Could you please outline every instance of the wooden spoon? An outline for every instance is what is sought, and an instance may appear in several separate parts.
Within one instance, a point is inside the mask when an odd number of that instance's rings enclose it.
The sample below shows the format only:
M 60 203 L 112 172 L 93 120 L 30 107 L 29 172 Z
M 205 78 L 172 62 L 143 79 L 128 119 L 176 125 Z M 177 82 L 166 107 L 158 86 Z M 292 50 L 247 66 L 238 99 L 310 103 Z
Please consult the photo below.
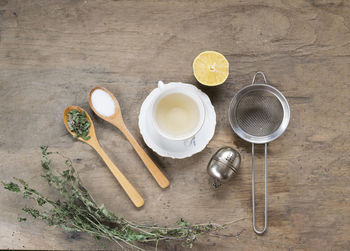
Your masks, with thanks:
M 95 129 L 92 121 L 90 117 L 86 111 L 85 112 L 86 116 L 89 121 L 91 125 L 89 129 L 89 135 L 91 139 L 85 140 L 78 136 L 78 140 L 86 143 L 96 150 L 96 151 L 101 157 L 109 168 L 122 187 L 136 207 L 140 207 L 144 205 L 144 201 L 140 194 L 136 190 L 133 186 L 122 173 L 113 163 L 104 151 L 100 145 L 98 141 L 95 133 Z M 81 111 L 85 111 L 83 109 L 77 106 L 70 106 L 65 109 L 63 116 L 63 120 L 67 130 L 73 135 L 75 134 L 69 130 L 68 124 L 68 112 L 73 109 Z
M 89 103 L 92 110 L 101 118 L 115 126 L 122 132 L 134 148 L 143 162 L 147 168 L 159 185 L 160 187 L 165 188 L 169 186 L 170 182 L 141 147 L 140 146 L 132 135 L 127 128 L 123 120 L 119 103 L 115 96 L 111 92 L 106 89 L 102 87 L 95 87 L 90 91 L 89 98 Z M 115 104 L 115 110 L 114 114 L 108 117 L 98 113 L 95 109 L 92 103 L 91 97 L 93 92 L 98 89 L 100 89 L 109 94 L 113 100 Z

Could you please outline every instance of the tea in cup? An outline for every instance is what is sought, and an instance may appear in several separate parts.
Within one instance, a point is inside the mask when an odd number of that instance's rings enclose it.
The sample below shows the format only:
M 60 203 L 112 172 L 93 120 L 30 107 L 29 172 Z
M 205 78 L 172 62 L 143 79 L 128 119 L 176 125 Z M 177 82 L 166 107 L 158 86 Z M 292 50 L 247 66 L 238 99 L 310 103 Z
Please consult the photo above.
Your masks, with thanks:
M 157 85 L 160 90 L 159 94 L 155 99 L 153 105 L 153 124 L 158 133 L 163 137 L 170 140 L 185 140 L 193 137 L 201 128 L 203 124 L 205 115 L 205 110 L 202 101 L 196 92 L 189 88 L 183 88 L 168 86 L 161 82 Z

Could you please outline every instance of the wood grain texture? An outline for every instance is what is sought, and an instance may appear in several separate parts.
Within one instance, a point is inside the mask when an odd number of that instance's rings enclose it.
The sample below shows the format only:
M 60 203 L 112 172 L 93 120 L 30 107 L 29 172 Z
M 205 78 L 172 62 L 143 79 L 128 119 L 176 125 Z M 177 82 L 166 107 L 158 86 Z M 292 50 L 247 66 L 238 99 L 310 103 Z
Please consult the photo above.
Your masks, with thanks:
M 14 176 L 20 177 L 49 194 L 54 194 L 41 178 L 39 145 L 47 145 L 71 158 L 82 179 L 97 200 L 112 211 L 134 221 L 173 225 L 181 216 L 192 222 L 214 221 L 218 223 L 239 220 L 223 232 L 231 237 L 202 237 L 192 250 L 348 250 L 350 245 L 350 132 L 349 128 L 350 120 L 350 2 L 339 0 L 308 1 L 304 0 L 237 1 L 233 0 L 211 1 L 93 1 L 89 0 L 53 1 L 28 1 L 0 0 L 0 180 L 9 180 Z M 156 86 L 157 80 L 185 82 L 195 84 L 209 95 L 217 113 L 217 124 L 215 136 L 204 151 L 188 159 L 176 160 L 159 157 L 146 148 L 138 129 L 138 114 L 143 100 Z M 269 175 L 268 179 L 269 207 L 268 232 L 261 238 L 252 231 L 251 189 L 251 152 L 249 144 L 237 138 L 229 127 L 227 112 L 230 100 L 239 89 L 250 83 L 257 70 L 265 71 L 269 82 L 287 96 L 291 109 L 291 121 L 287 130 L 281 138 L 269 144 Z M 125 123 L 130 131 L 162 169 L 172 184 L 165 191 L 157 185 L 125 137 L 111 125 L 92 115 L 100 143 L 110 157 L 145 199 L 144 207 L 136 210 L 98 155 L 87 145 L 74 140 L 64 127 L 61 116 L 65 107 L 75 104 L 89 111 L 88 92 L 96 85 L 103 86 L 115 94 L 120 103 Z M 19 224 L 16 219 L 25 203 L 21 198 L 5 191 L 0 191 L 0 249 L 102 249 L 98 243 L 85 234 L 67 233 L 31 219 Z M 225 55 L 230 64 L 230 74 L 225 84 L 214 88 L 200 86 L 193 77 L 191 64 L 194 58 L 203 50 L 216 50 Z M 228 183 L 218 189 L 211 188 L 205 165 L 218 148 L 226 145 L 241 150 L 242 162 L 240 173 Z M 263 146 L 257 146 L 256 153 L 258 226 L 263 224 Z M 179 244 L 170 243 L 159 246 L 160 250 L 183 250 Z M 106 248 L 118 250 L 118 246 L 105 240 Z

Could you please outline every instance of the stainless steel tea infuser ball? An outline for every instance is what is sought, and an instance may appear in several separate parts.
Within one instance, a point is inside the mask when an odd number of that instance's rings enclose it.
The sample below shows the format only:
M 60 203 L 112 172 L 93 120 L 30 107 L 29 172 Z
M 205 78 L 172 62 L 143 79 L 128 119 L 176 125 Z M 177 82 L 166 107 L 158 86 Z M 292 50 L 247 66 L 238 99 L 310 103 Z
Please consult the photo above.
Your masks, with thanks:
M 212 156 L 212 157 L 207 167 L 208 174 L 212 177 L 221 182 L 224 182 L 228 180 L 235 174 L 236 174 L 239 168 L 241 161 L 240 153 L 230 147 L 224 147 L 220 149 Z

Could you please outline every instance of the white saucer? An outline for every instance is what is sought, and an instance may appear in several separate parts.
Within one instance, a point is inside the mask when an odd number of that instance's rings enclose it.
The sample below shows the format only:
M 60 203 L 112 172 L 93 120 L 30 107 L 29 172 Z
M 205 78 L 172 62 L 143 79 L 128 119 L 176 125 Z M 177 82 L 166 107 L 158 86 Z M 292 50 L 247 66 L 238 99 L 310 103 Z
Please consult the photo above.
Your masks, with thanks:
M 180 141 L 171 141 L 160 136 L 153 127 L 151 119 L 152 117 L 152 110 L 150 106 L 154 97 L 158 94 L 159 90 L 158 88 L 154 89 L 146 98 L 141 107 L 139 118 L 139 128 L 144 140 L 148 147 L 149 147 L 160 156 L 180 159 L 189 157 L 203 150 L 213 137 L 215 131 L 216 121 L 216 114 L 213 106 L 208 96 L 196 87 L 190 84 L 179 83 L 177 82 L 173 82 L 166 85 L 174 85 L 180 88 L 192 88 L 197 91 L 204 105 L 206 114 L 203 126 L 195 136 L 195 137 L 190 140 Z

